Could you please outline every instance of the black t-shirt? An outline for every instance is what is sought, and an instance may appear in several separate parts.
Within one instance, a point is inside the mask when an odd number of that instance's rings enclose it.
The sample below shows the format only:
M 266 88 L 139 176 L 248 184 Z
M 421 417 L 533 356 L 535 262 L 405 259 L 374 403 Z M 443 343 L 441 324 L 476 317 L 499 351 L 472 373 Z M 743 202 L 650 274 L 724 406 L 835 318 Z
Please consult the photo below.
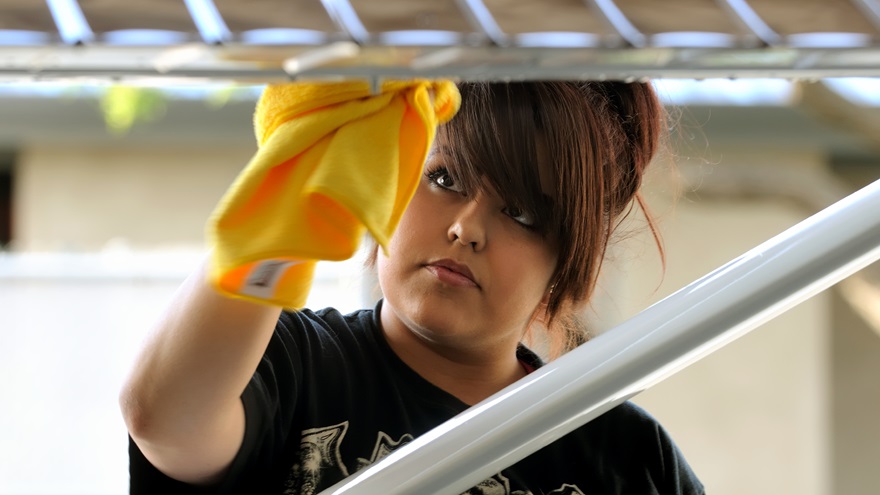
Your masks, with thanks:
M 134 443 L 130 442 L 131 494 L 208 493 L 311 495 L 372 464 L 400 446 L 465 410 L 468 406 L 423 378 L 399 359 L 387 343 L 381 331 L 378 306 L 373 310 L 361 310 L 345 316 L 334 310 L 283 312 L 264 357 L 242 396 L 247 420 L 243 444 L 224 481 L 211 488 L 197 488 L 172 480 L 150 465 Z M 624 403 L 478 485 L 467 493 L 500 495 L 651 494 L 703 494 L 703 488 L 664 429 L 650 415 L 631 403 Z M 519 358 L 535 368 L 541 365 L 539 358 L 525 348 L 519 348 Z

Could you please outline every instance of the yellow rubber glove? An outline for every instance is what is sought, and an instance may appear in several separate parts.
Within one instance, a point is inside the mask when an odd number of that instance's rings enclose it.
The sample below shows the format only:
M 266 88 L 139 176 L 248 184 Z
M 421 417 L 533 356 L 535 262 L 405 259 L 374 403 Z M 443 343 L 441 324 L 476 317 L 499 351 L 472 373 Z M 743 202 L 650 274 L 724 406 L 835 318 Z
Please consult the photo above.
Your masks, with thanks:
M 259 149 L 218 204 L 208 223 L 208 238 L 213 247 L 209 277 L 213 286 L 223 294 L 296 309 L 305 305 L 317 260 L 345 260 L 355 253 L 366 229 L 382 246 L 386 246 L 415 191 L 438 124 L 451 120 L 461 101 L 453 82 L 416 80 L 384 82 L 380 94 L 371 94 L 369 83 L 356 81 L 339 83 L 296 83 L 268 86 L 257 105 L 254 122 Z

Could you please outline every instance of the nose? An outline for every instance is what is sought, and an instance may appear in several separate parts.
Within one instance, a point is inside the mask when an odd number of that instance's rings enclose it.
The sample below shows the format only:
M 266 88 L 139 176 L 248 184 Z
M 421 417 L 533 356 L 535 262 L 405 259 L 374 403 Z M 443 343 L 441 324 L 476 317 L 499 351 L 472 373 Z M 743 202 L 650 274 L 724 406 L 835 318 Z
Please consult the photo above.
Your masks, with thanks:
M 480 251 L 485 248 L 487 241 L 487 201 L 481 201 L 483 194 L 479 193 L 459 205 L 455 215 L 447 233 L 449 240 L 470 247 L 475 251 Z

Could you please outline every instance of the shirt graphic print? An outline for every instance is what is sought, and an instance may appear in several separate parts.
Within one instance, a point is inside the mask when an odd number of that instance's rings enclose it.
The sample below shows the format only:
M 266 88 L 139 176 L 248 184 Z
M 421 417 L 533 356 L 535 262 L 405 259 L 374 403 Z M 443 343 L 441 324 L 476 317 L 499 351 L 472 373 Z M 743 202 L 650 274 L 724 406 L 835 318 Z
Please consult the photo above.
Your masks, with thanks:
M 315 495 L 322 477 L 326 476 L 330 479 L 342 479 L 379 461 L 399 447 L 413 440 L 413 435 L 405 434 L 396 440 L 379 430 L 375 445 L 369 458 L 359 457 L 354 471 L 350 472 L 342 460 L 341 447 L 350 424 L 346 421 L 335 425 L 319 428 L 309 429 L 302 432 L 298 461 L 292 467 L 285 485 L 284 495 Z M 508 479 L 503 474 L 498 473 L 466 491 L 461 495 L 533 495 L 531 491 L 512 490 Z M 576 485 L 564 484 L 559 488 L 546 495 L 586 495 Z

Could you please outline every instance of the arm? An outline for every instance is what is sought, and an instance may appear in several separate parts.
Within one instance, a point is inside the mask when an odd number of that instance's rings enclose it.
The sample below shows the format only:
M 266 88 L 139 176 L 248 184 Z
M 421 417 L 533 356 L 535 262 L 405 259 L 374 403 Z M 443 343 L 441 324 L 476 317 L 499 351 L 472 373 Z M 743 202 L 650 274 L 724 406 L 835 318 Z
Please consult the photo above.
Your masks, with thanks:
M 233 460 L 241 445 L 244 433 L 245 418 L 240 396 L 256 368 L 270 339 L 281 309 L 221 296 L 208 285 L 204 263 L 181 286 L 138 357 L 133 370 L 121 392 L 120 403 L 130 434 L 147 459 L 162 472 L 178 480 L 195 484 L 208 484 L 220 478 Z
M 382 94 L 373 96 L 365 83 L 270 85 L 259 101 L 254 120 L 260 148 L 216 208 L 209 225 L 210 240 L 215 249 L 211 277 L 222 290 L 243 295 L 238 276 L 257 253 L 284 253 L 280 258 L 297 260 L 340 259 L 355 253 L 364 229 L 389 238 L 399 215 L 419 181 L 421 168 L 438 122 L 450 119 L 458 107 L 458 91 L 450 81 L 432 84 L 428 82 L 387 82 Z M 205 264 L 184 283 L 141 354 L 119 398 L 129 432 L 144 456 L 157 468 L 173 478 L 198 485 L 220 480 L 241 447 L 245 429 L 245 415 L 240 397 L 264 354 L 281 309 L 221 296 L 209 283 Z M 251 296 L 293 308 L 303 303 L 314 264 L 301 263 L 284 274 L 285 283 L 273 287 L 270 295 Z M 376 174 L 375 169 L 393 164 L 410 171 L 401 182 L 396 174 Z M 436 110 L 425 92 L 443 89 L 442 105 Z M 316 202 L 312 193 L 301 194 L 304 183 L 328 201 Z M 363 156 L 371 157 L 372 167 L 363 167 Z M 407 93 L 406 103 L 393 95 Z

